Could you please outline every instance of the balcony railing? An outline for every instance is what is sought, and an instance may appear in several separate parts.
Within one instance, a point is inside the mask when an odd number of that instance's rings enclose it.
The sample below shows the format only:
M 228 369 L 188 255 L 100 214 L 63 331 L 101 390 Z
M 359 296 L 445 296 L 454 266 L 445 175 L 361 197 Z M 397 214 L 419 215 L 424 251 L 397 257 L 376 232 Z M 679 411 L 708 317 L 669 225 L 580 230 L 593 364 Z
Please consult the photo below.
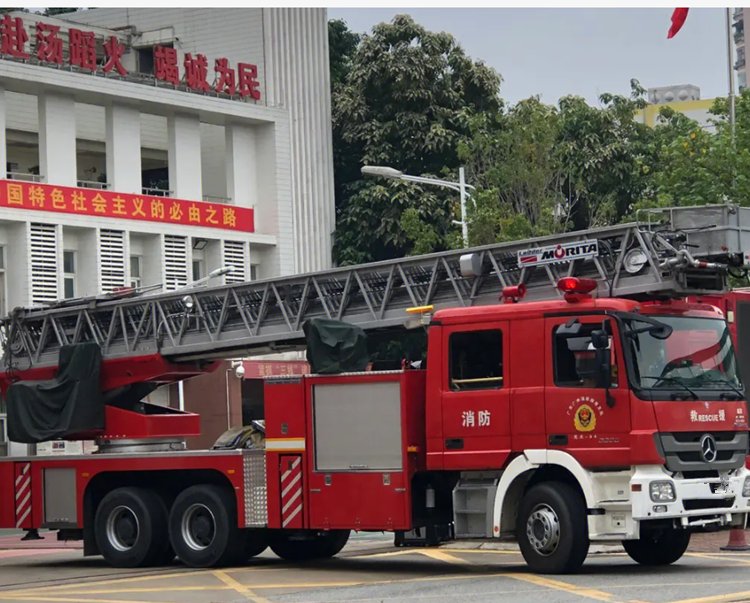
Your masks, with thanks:
M 232 199 L 229 197 L 212 195 L 202 194 L 202 200 L 208 202 L 219 203 L 224 204 L 231 203 Z
M 82 188 L 86 188 L 102 190 L 106 190 L 109 188 L 109 184 L 95 181 L 81 180 L 77 180 L 77 186 Z
M 44 179 L 41 175 L 22 172 L 6 172 L 7 179 L 14 180 L 20 180 L 34 182 L 43 182 Z
M 147 187 L 142 187 L 142 194 L 147 195 L 153 196 L 168 197 L 172 196 L 173 192 L 172 190 L 163 189 L 159 188 Z

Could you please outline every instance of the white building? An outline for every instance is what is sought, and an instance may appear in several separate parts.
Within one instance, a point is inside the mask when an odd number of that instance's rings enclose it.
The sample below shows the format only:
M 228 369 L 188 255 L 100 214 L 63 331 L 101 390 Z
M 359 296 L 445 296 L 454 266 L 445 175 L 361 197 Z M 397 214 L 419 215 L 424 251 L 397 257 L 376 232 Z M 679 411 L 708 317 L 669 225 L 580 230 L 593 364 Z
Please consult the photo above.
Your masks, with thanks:
M 61 298 L 92 295 L 126 286 L 160 285 L 167 290 L 178 288 L 224 265 L 234 269 L 225 279 L 230 282 L 329 268 L 334 212 L 326 10 L 322 9 L 108 9 L 82 11 L 51 18 L 15 11 L 0 18 L 0 128 L 4 135 L 0 158 L 7 171 L 0 180 L 0 315 L 19 305 L 38 305 Z M 2 450 L 2 410 L 0 406 L 0 454 Z

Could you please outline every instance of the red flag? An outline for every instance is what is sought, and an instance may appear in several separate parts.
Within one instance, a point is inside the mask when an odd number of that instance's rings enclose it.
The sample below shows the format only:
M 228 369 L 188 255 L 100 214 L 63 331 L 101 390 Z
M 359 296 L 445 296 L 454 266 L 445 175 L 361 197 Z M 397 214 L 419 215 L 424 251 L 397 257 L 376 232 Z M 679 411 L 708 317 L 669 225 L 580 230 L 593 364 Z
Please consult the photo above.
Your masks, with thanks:
M 684 24 L 689 10 L 688 8 L 676 8 L 673 12 L 671 19 L 671 26 L 668 32 L 667 38 L 670 39 L 674 37 L 680 30 Z

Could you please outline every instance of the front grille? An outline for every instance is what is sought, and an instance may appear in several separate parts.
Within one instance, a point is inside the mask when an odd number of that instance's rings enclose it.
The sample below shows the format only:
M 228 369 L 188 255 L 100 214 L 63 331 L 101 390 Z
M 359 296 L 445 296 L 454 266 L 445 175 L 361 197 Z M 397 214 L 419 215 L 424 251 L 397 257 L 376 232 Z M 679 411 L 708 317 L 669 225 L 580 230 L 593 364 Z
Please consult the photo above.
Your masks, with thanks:
M 715 470 L 699 470 L 695 471 L 683 471 L 683 477 L 686 479 L 714 479 L 719 478 L 719 472 Z
M 681 472 L 686 475 L 692 472 L 718 471 L 725 471 L 743 467 L 748 449 L 749 434 L 745 431 L 738 432 L 679 432 L 655 434 L 656 445 L 660 453 L 666 460 L 665 464 L 667 469 L 674 472 Z M 713 462 L 707 462 L 703 456 L 700 442 L 702 437 L 709 433 L 715 438 L 717 456 Z
M 685 511 L 720 508 L 730 508 L 734 505 L 735 497 L 724 499 L 695 499 L 682 501 Z

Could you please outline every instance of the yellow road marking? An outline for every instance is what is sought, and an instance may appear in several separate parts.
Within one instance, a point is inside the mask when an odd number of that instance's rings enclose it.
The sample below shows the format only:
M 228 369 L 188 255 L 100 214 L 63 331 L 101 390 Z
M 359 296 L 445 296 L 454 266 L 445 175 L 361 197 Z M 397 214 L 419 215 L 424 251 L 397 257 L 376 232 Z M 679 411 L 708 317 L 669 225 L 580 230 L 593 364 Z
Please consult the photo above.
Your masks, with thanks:
M 248 587 L 242 584 L 230 576 L 225 572 L 221 570 L 216 570 L 210 573 L 223 582 L 238 593 L 246 597 L 245 598 L 254 603 L 271 603 L 268 599 L 257 595 Z
M 611 602 L 614 594 L 584 586 L 580 586 L 561 581 L 532 574 L 514 572 L 503 574 L 506 577 L 548 588 L 565 592 L 586 598 L 602 601 Z
M 566 592 L 587 598 L 603 601 L 611 602 L 614 595 L 603 591 L 587 587 L 583 587 L 558 580 L 547 578 L 540 576 L 515 572 L 501 574 L 509 578 L 530 583 L 538 586 Z M 453 564 L 465 565 L 470 563 L 466 560 L 449 554 L 441 550 L 420 550 L 419 552 L 424 555 L 435 559 Z M 477 566 L 469 566 L 473 569 L 480 570 Z
M 496 554 L 509 555 L 520 555 L 520 551 L 503 550 L 489 549 L 471 549 L 459 548 L 447 547 L 439 550 L 462 553 Z
M 734 561 L 740 565 L 750 565 L 750 559 L 732 558 L 733 557 L 718 554 L 708 553 L 686 553 L 685 557 L 686 556 L 714 560 L 719 560 L 723 562 L 730 560 Z
M 738 601 L 750 599 L 750 591 L 741 591 L 743 592 L 728 593 L 720 595 L 714 595 L 703 597 L 679 600 L 671 603 L 716 603 Z
M 195 576 L 203 574 L 210 574 L 210 570 L 196 570 L 192 571 L 187 567 L 183 572 L 173 572 L 162 574 L 144 574 L 136 575 L 120 578 L 85 582 L 86 586 L 102 586 L 111 584 L 130 583 L 130 582 L 166 579 L 184 576 Z M 2 594 L 33 594 L 41 591 L 45 592 L 72 589 L 80 589 L 81 582 L 58 585 L 50 585 L 38 587 L 26 588 L 9 591 L 2 591 Z
M 126 600 L 112 599 L 85 599 L 56 596 L 54 595 L 41 595 L 39 596 L 27 595 L 13 597 L 0 596 L 0 600 L 13 601 L 46 602 L 77 603 L 151 603 L 147 601 L 139 601 L 130 599 Z
M 343 559 L 358 559 L 365 558 L 369 559 L 374 558 L 388 557 L 399 556 L 408 554 L 412 554 L 416 551 L 409 549 L 404 549 L 400 550 L 387 552 L 375 553 L 370 554 L 366 553 L 351 556 L 341 557 Z
M 470 563 L 466 560 L 452 555 L 440 550 L 430 550 L 429 549 L 416 551 L 423 555 L 437 560 L 447 562 L 447 563 L 465 565 Z

